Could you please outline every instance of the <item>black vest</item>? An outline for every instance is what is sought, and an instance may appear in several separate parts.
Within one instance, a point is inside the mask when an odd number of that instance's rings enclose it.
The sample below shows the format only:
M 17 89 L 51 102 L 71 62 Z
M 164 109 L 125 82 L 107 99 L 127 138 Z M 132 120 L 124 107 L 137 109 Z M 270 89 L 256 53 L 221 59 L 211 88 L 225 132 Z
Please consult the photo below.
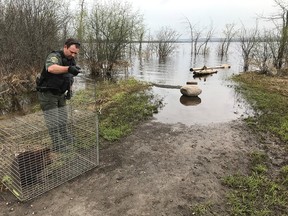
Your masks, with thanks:
M 54 74 L 47 71 L 45 65 L 44 66 L 39 79 L 38 77 L 36 81 L 37 87 L 35 88 L 39 91 L 50 91 L 55 94 L 62 94 L 67 90 L 69 90 L 73 82 L 73 75 L 68 73 L 60 74 Z M 67 59 L 64 54 L 63 51 L 54 51 L 52 52 L 56 53 L 61 56 L 62 63 L 61 66 L 75 66 L 76 64 L 75 60 L 73 59 Z

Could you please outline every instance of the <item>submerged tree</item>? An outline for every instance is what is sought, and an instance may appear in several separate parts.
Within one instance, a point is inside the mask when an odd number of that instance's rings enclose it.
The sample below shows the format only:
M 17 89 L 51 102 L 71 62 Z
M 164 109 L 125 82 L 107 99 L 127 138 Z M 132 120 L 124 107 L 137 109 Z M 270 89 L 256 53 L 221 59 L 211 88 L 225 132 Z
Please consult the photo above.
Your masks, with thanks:
M 143 16 L 137 12 L 133 11 L 130 3 L 125 3 L 118 1 L 114 1 L 107 3 L 97 3 L 95 4 L 89 17 L 89 36 L 91 44 L 88 45 L 94 50 L 90 50 L 88 56 L 92 72 L 97 73 L 101 71 L 110 74 L 116 62 L 124 58 L 131 42 L 131 41 L 139 39 L 139 32 L 143 34 Z M 92 52 L 97 55 L 91 55 Z
M 224 37 L 220 44 L 218 51 L 218 55 L 222 58 L 221 59 L 228 54 L 228 51 L 233 38 L 234 38 L 237 33 L 237 31 L 235 29 L 235 24 L 226 24 L 224 29 L 223 32 Z
M 206 33 L 206 36 L 204 37 L 204 41 L 198 46 L 196 54 L 200 54 L 204 55 L 204 56 L 208 54 L 209 52 L 208 42 L 210 41 L 214 33 L 213 25 L 211 24 L 210 28 L 209 29 Z
M 195 34 L 194 32 L 196 24 L 192 24 L 190 20 L 186 17 L 185 18 L 185 19 L 188 25 L 190 38 L 191 48 L 191 56 L 192 56 L 194 49 L 193 50 L 194 40 L 194 34 Z
M 196 24 L 192 24 L 188 18 L 186 16 L 185 18 L 188 25 L 190 38 L 191 46 L 191 56 L 194 52 L 194 56 L 201 54 L 206 55 L 209 53 L 209 49 L 208 44 L 210 41 L 214 33 L 214 29 L 212 23 L 209 29 L 207 30 L 206 34 L 202 39 L 204 38 L 201 43 L 201 37 L 205 31 L 206 27 L 202 28 L 197 27 L 197 25 Z
M 262 73 L 269 73 L 271 69 L 271 62 L 270 60 L 272 59 L 273 55 L 272 47 L 274 46 L 275 42 L 272 36 L 271 37 L 271 32 L 264 30 L 264 32 L 258 39 L 258 41 L 255 46 L 252 50 L 251 53 L 252 58 L 253 56 L 253 61 L 250 62 L 257 67 Z
M 244 71 L 248 71 L 250 63 L 250 61 L 252 58 L 252 52 L 256 45 L 259 41 L 258 39 L 259 33 L 258 26 L 257 24 L 255 28 L 249 29 L 245 28 L 243 24 L 242 28 L 239 33 L 240 46 L 241 48 L 244 65 L 243 64 L 243 69 Z
M 243 49 L 244 65 L 244 70 L 248 70 L 249 63 L 254 64 L 261 72 L 266 73 L 273 73 L 273 74 L 283 67 L 287 61 L 288 57 L 287 53 L 288 47 L 288 6 L 287 2 L 280 0 L 273 0 L 281 11 L 276 14 L 269 17 L 261 17 L 273 22 L 275 26 L 275 28 L 271 30 L 264 30 L 264 34 L 260 35 L 258 31 L 259 37 L 257 38 L 253 36 L 256 35 L 256 32 L 250 34 L 251 38 L 255 38 L 254 43 L 250 40 L 246 40 L 245 42 L 247 46 L 243 46 L 242 51 Z M 242 36 L 241 38 L 241 44 L 244 44 Z M 248 51 L 250 60 L 247 60 Z M 253 49 L 251 47 L 253 43 Z
M 167 26 L 166 27 L 162 27 L 160 31 L 156 33 L 156 38 L 155 38 L 157 42 L 155 45 L 155 48 L 156 52 L 160 59 L 163 59 L 167 57 L 176 49 L 176 45 L 175 42 L 179 39 L 180 35 L 176 31 L 171 28 Z

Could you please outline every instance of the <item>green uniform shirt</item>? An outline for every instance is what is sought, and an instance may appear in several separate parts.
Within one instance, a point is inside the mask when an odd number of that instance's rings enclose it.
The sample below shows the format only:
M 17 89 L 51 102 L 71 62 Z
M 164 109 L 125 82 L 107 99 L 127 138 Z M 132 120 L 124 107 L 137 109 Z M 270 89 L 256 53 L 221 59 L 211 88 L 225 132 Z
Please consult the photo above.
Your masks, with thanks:
M 59 53 L 53 52 L 51 53 L 47 56 L 45 66 L 46 70 L 48 70 L 48 67 L 55 64 L 63 66 L 61 65 L 63 65 L 61 55 Z

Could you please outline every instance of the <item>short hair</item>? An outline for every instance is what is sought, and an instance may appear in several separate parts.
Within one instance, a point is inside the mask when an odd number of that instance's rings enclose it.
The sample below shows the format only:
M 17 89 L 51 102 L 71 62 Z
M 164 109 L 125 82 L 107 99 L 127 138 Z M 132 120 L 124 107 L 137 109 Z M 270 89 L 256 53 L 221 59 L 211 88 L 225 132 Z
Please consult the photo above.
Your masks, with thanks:
M 80 48 L 80 42 L 77 40 L 73 38 L 68 38 L 65 42 L 64 46 L 65 44 L 67 47 L 68 48 L 72 45 L 74 44 L 76 47 L 76 48 Z

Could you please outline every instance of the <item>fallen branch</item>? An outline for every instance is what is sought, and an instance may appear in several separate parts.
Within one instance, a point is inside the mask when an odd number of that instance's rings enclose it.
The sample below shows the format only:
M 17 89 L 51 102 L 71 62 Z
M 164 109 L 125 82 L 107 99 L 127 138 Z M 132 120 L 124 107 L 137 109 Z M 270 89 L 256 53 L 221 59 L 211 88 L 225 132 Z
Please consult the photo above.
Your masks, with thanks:
M 197 71 L 211 69 L 220 69 L 231 68 L 231 66 L 227 64 L 223 64 L 221 65 L 212 67 L 208 67 L 204 66 L 200 68 L 190 68 L 190 71 Z

